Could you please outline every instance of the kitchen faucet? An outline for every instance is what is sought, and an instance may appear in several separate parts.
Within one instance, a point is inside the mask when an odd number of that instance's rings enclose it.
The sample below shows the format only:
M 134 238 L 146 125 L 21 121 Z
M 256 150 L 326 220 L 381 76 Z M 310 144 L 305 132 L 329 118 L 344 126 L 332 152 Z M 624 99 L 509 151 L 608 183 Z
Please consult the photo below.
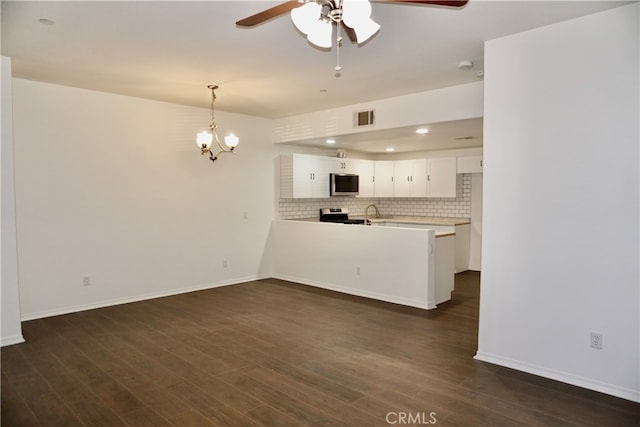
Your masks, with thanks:
M 376 218 L 380 218 L 380 215 L 378 207 L 374 204 L 371 204 L 366 207 L 364 217 L 365 215 L 364 224 L 367 225 L 371 225 L 371 221 L 368 218 L 368 211 L 370 207 L 373 207 L 375 210 L 375 214 Z

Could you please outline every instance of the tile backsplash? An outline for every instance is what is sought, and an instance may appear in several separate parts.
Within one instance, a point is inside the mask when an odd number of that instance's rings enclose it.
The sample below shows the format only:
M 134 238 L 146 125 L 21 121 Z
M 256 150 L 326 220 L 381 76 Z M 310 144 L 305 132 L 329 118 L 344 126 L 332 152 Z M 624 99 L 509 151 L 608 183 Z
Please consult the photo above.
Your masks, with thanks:
M 456 198 L 370 198 L 338 197 L 319 199 L 279 199 L 279 219 L 293 219 L 319 217 L 319 208 L 348 208 L 351 216 L 362 216 L 367 206 L 372 203 L 377 205 L 382 215 L 398 215 L 465 218 L 471 217 L 471 174 L 457 174 L 457 181 Z

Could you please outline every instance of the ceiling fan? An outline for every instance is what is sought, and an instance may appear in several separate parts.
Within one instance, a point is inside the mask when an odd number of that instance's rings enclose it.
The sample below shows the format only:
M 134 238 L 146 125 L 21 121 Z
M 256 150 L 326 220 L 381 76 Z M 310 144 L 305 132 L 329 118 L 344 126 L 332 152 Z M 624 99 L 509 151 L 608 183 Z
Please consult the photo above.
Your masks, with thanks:
M 371 6 L 368 0 L 290 0 L 238 21 L 235 24 L 240 27 L 253 27 L 279 16 L 291 12 L 291 18 L 297 28 L 306 35 L 308 40 L 317 46 L 330 49 L 333 24 L 337 26 L 337 38 L 338 46 L 341 40 L 340 30 L 343 29 L 351 42 L 360 44 L 366 41 L 377 32 L 380 26 L 370 18 Z M 375 0 L 378 2 L 419 4 L 451 7 L 458 8 L 464 6 L 469 0 Z

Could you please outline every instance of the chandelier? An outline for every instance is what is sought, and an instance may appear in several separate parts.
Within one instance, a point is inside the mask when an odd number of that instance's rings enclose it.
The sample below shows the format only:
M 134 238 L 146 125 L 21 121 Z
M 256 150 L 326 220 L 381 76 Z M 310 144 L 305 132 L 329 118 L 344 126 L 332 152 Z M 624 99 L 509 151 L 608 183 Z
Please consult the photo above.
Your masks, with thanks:
M 215 122 L 215 114 L 214 109 L 216 97 L 215 91 L 219 87 L 216 85 L 208 85 L 207 88 L 211 90 L 212 97 L 210 109 L 211 109 L 211 120 L 209 126 L 209 130 L 198 132 L 196 139 L 196 144 L 201 150 L 201 154 L 203 155 L 208 153 L 212 162 L 214 162 L 221 153 L 233 152 L 233 151 L 239 142 L 239 138 L 232 134 L 226 135 L 224 145 L 220 140 L 217 133 L 217 126 Z M 211 148 L 214 138 L 219 150 L 214 154 Z

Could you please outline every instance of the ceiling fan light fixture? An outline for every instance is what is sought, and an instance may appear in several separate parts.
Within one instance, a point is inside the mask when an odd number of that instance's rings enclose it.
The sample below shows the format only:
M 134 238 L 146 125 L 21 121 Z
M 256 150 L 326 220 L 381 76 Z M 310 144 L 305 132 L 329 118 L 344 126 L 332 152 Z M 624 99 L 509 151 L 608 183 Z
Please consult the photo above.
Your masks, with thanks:
M 331 48 L 332 44 L 332 33 L 333 27 L 331 23 L 326 21 L 318 20 L 316 25 L 314 27 L 312 32 L 307 35 L 307 40 L 313 44 L 319 47 L 326 48 Z
M 302 6 L 291 10 L 291 14 L 290 14 L 292 21 L 298 30 L 305 34 L 309 34 L 314 31 L 314 27 L 321 18 L 322 8 L 317 2 L 308 2 Z
M 330 48 L 332 44 L 331 36 L 332 36 L 332 23 L 322 19 L 322 6 L 315 2 L 309 2 L 291 11 L 291 19 L 297 29 L 307 36 L 308 41 L 317 46 L 324 48 Z
M 353 29 L 356 35 L 357 43 L 359 44 L 363 43 L 377 33 L 381 26 L 371 19 L 372 6 L 368 0 L 343 0 L 342 5 L 342 20 L 344 24 Z

